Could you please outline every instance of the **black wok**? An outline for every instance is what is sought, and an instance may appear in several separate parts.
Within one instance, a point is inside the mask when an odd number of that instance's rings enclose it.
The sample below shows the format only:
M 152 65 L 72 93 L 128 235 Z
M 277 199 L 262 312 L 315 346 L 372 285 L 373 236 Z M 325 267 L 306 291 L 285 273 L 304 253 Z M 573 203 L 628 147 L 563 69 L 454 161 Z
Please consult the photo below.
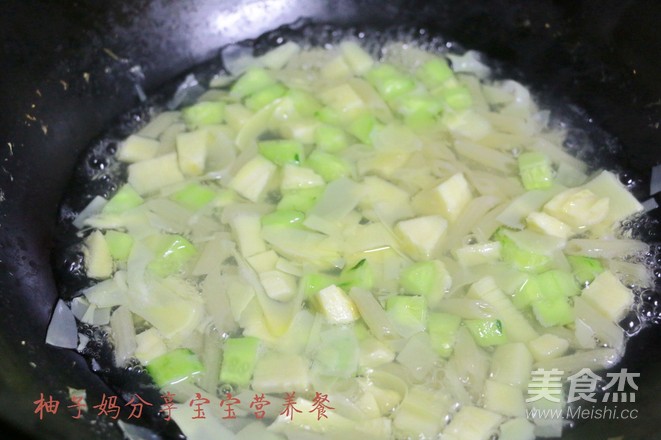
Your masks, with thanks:
M 33 412 L 40 393 L 64 399 L 67 386 L 86 389 L 92 406 L 102 394 L 117 395 L 117 389 L 108 387 L 77 352 L 45 346 L 43 339 L 58 295 L 51 258 L 58 207 L 81 151 L 119 116 L 138 104 L 134 86 L 138 81 L 148 94 L 195 65 L 217 56 L 218 47 L 259 34 L 300 18 L 356 29 L 382 29 L 396 24 L 424 28 L 427 32 L 481 51 L 503 64 L 507 74 L 530 85 L 550 103 L 565 101 L 576 105 L 571 117 L 584 126 L 599 150 L 587 159 L 594 165 L 618 169 L 640 198 L 646 198 L 650 167 L 661 162 L 661 32 L 661 3 L 656 1 L 608 0 L 490 0 L 455 1 L 301 0 L 146 0 L 124 1 L 6 0 L 0 3 L 0 288 L 0 427 L 3 438 L 122 438 L 122 434 L 108 418 L 95 422 L 92 407 L 88 417 L 76 421 L 64 407 L 72 402 L 63 400 L 57 415 L 46 414 L 42 420 Z M 569 439 L 602 439 L 621 436 L 626 439 L 660 439 L 661 389 L 661 326 L 645 328 L 629 345 L 623 365 L 639 374 L 635 420 L 591 420 L 566 433 Z M 177 429 L 145 415 L 139 422 L 153 427 L 160 437 L 176 438 Z M 658 241 L 661 229 L 654 221 L 640 233 L 650 241 Z M 661 296 L 653 291 L 646 296 L 645 311 L 654 315 Z M 130 68 L 140 64 L 143 76 Z

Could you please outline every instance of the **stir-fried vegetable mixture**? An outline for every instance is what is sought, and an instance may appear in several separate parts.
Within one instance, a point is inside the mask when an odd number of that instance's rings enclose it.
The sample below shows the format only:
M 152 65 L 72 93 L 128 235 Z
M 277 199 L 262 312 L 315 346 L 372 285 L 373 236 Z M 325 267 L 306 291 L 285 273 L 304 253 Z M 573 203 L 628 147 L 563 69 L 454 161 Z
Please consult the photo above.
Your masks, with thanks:
M 118 366 L 137 358 L 160 388 L 176 390 L 177 399 L 185 403 L 197 392 L 212 400 L 218 412 L 234 397 L 236 419 L 215 421 L 218 435 L 234 438 L 315 438 L 428 438 L 487 440 L 496 434 L 503 440 L 559 435 L 562 420 L 527 419 L 528 384 L 533 370 L 559 368 L 567 376 L 585 367 L 596 369 L 614 365 L 622 354 L 625 338 L 618 323 L 633 306 L 632 287 L 650 283 L 647 269 L 630 258 L 647 251 L 646 244 L 617 235 L 620 222 L 643 208 L 610 171 L 589 174 L 586 164 L 562 150 L 565 133 L 549 124 L 549 112 L 538 108 L 525 87 L 515 81 L 490 81 L 489 71 L 472 51 L 460 56 L 426 52 L 406 44 L 388 44 L 378 60 L 350 40 L 333 47 L 304 49 L 290 42 L 254 60 L 238 78 L 218 77 L 194 105 L 160 114 L 121 144 L 116 156 L 128 165 L 128 181 L 108 200 L 97 197 L 76 221 L 86 233 L 84 244 L 87 275 L 99 281 L 72 303 L 84 322 L 110 325 Z M 261 419 L 254 417 L 253 395 L 270 401 Z M 312 411 L 320 395 L 327 398 L 324 418 Z M 283 412 L 286 399 L 292 399 L 301 413 Z

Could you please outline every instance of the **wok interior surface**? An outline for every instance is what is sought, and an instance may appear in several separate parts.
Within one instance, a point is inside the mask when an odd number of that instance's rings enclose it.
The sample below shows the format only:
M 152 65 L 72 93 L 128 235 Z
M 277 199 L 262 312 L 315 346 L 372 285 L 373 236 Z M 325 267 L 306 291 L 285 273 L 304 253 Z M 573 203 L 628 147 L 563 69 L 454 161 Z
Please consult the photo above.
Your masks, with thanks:
M 55 283 L 52 256 L 58 206 L 84 147 L 137 104 L 136 82 L 149 94 L 200 63 L 218 56 L 218 48 L 300 20 L 345 28 L 380 30 L 395 26 L 415 28 L 480 51 L 507 68 L 507 75 L 528 84 L 549 103 L 573 103 L 572 117 L 587 129 L 599 152 L 588 159 L 589 164 L 617 170 L 641 200 L 648 197 L 650 168 L 661 161 L 661 61 L 661 35 L 656 30 L 661 18 L 661 3 L 650 1 L 552 1 L 548 0 L 412 1 L 343 0 L 335 1 L 278 0 L 214 1 L 149 0 L 101 2 L 29 1 L 0 4 L 1 77 L 0 158 L 0 383 L 0 418 L 2 431 L 32 438 L 123 438 L 110 419 L 94 422 L 99 396 L 118 394 L 93 373 L 78 353 L 44 345 L 46 329 L 58 294 Z M 640 374 L 635 405 L 639 417 L 627 420 L 590 420 L 565 433 L 568 439 L 598 439 L 622 436 L 626 439 L 659 439 L 657 414 L 661 413 L 661 329 L 657 326 L 645 329 L 629 343 L 622 366 Z M 88 390 L 89 415 L 76 421 L 66 409 L 67 386 Z M 33 411 L 41 392 L 63 401 L 56 415 L 46 414 L 42 421 Z M 177 429 L 149 416 L 129 422 L 151 426 L 162 438 L 177 438 Z M 654 219 L 639 233 L 650 242 L 659 242 L 658 209 L 651 212 Z M 661 295 L 651 292 L 650 314 L 657 313 Z

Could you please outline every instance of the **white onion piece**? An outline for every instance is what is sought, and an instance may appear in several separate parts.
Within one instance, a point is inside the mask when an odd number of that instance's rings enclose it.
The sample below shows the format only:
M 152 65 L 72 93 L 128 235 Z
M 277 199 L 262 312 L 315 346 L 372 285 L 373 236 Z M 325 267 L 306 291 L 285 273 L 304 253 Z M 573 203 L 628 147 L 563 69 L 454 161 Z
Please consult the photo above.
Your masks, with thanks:
M 90 340 L 91 339 L 87 336 L 81 333 L 78 334 L 79 339 L 79 343 L 76 349 L 78 352 L 82 353 L 85 349 Z
M 77 216 L 72 223 L 76 228 L 81 229 L 85 224 L 85 220 L 97 214 L 99 214 L 107 202 L 105 198 L 101 196 L 95 196 L 89 203 Z
M 490 73 L 490 68 L 480 61 L 478 52 L 470 50 L 461 55 L 447 54 L 452 63 L 452 69 L 457 73 L 472 73 L 481 78 L 486 78 Z
M 642 202 L 642 207 L 643 205 L 644 212 L 648 212 L 652 210 L 657 208 L 659 206 L 655 199 L 652 197 Z
M 182 105 L 189 105 L 195 101 L 200 95 L 206 91 L 199 83 L 194 74 L 189 74 L 178 87 L 172 99 L 167 103 L 167 107 L 170 111 L 178 108 Z
M 62 300 L 58 300 L 49 325 L 46 337 L 46 343 L 53 346 L 73 349 L 77 347 L 78 343 L 78 337 L 76 321 L 71 309 Z
M 253 47 L 236 44 L 231 44 L 222 49 L 221 56 L 225 69 L 230 72 L 231 75 L 237 76 L 244 72 L 249 68 L 261 65 L 261 62 L 253 56 Z
M 653 195 L 661 191 L 661 165 L 657 165 L 652 168 L 651 174 L 650 189 L 650 195 Z

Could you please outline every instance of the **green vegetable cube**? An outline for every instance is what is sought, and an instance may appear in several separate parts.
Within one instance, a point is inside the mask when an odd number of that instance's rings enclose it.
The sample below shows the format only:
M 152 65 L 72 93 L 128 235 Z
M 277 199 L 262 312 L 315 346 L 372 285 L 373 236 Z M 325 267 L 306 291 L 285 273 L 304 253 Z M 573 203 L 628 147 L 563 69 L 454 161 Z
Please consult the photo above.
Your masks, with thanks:
M 482 347 L 506 344 L 509 341 L 503 332 L 502 324 L 500 320 L 494 319 L 476 319 L 474 320 L 465 320 L 464 322 L 477 344 Z
M 245 337 L 237 338 L 230 338 L 226 340 L 223 346 L 223 357 L 220 374 L 220 381 L 223 383 L 228 383 L 240 386 L 245 386 L 249 385 L 251 379 L 255 368 L 260 341 L 256 337 Z
M 219 124 L 224 121 L 225 108 L 225 104 L 221 102 L 200 102 L 182 110 L 183 119 L 188 127 L 193 129 L 210 125 Z
M 294 210 L 277 210 L 273 212 L 262 216 L 261 221 L 262 226 L 302 226 L 302 224 L 305 219 L 305 215 L 303 212 Z
M 552 298 L 548 299 L 544 298 L 532 302 L 532 308 L 535 316 L 540 324 L 545 327 L 549 327 L 561 325 L 565 325 L 573 323 L 575 319 L 573 309 L 569 303 L 567 298 Z
M 277 207 L 278 210 L 294 210 L 304 212 L 309 211 L 315 204 L 323 192 L 326 187 L 320 186 L 321 187 L 304 188 L 293 190 L 289 190 L 284 193 Z
M 439 275 L 446 275 L 440 273 L 439 266 L 436 261 L 422 261 L 411 265 L 401 271 L 399 282 L 401 287 L 409 294 L 427 296 L 436 288 L 443 288 L 443 286 L 439 286 Z
M 406 95 L 397 100 L 396 107 L 399 114 L 407 116 L 425 114 L 423 115 L 434 116 L 441 112 L 443 107 L 440 99 L 429 96 L 424 96 L 409 94 L 411 95 Z
M 304 149 L 301 142 L 294 140 L 267 140 L 258 143 L 259 152 L 265 157 L 278 166 L 282 166 L 286 164 L 291 164 L 298 165 L 304 160 Z
M 342 177 L 346 177 L 351 175 L 351 166 L 344 160 L 332 154 L 323 151 L 315 150 L 310 155 L 307 162 L 307 165 L 323 178 L 327 183 Z
M 461 318 L 455 315 L 439 312 L 430 312 L 428 315 L 428 330 L 431 340 L 432 346 L 440 356 L 447 358 L 452 354 L 455 341 L 456 334 L 461 322 Z
M 504 261 L 510 264 L 517 269 L 523 271 L 537 273 L 548 269 L 552 262 L 551 257 L 519 248 L 511 239 L 504 234 L 498 232 L 494 235 L 494 239 L 501 242 L 501 256 Z
M 593 281 L 596 277 L 605 270 L 599 259 L 582 256 L 566 256 L 574 272 L 574 276 L 581 286 L 585 286 Z
M 286 87 L 280 84 L 273 84 L 253 94 L 245 99 L 245 106 L 251 110 L 256 111 L 264 107 L 279 98 L 285 95 L 287 91 Z
M 438 58 L 434 58 L 428 61 L 427 61 L 420 66 L 416 72 L 416 75 L 428 88 L 433 89 L 443 84 L 444 82 L 453 77 L 453 72 L 445 60 Z
M 351 267 L 346 267 L 342 272 L 340 276 L 341 287 L 347 291 L 354 287 L 358 287 L 370 290 L 374 285 L 374 274 L 367 260 L 362 258 L 358 263 Z
M 177 383 L 190 378 L 202 372 L 204 368 L 202 364 L 194 353 L 187 349 L 179 348 L 152 359 L 146 367 L 147 370 L 157 386 L 162 387 L 168 385 Z
M 352 120 L 348 127 L 348 131 L 357 138 L 364 144 L 372 144 L 371 136 L 370 136 L 377 123 L 375 117 L 370 114 L 366 113 L 359 116 Z
M 398 97 L 414 89 L 416 84 L 414 80 L 401 72 L 391 65 L 383 64 L 370 70 L 366 75 L 367 79 L 386 100 L 393 99 Z
M 403 328 L 420 331 L 424 331 L 427 326 L 427 314 L 428 310 L 425 298 L 421 296 L 403 296 L 399 295 L 390 297 L 386 301 L 386 309 L 394 323 Z
M 301 90 L 291 89 L 287 92 L 287 96 L 292 100 L 294 107 L 299 115 L 304 117 L 313 115 L 320 109 L 321 105 L 319 101 L 315 98 L 311 94 Z
M 568 297 L 578 295 L 580 292 L 580 288 L 576 281 L 571 273 L 558 270 L 551 270 L 539 274 L 537 278 L 539 283 L 543 297 L 547 299 Z
M 176 273 L 190 260 L 196 255 L 197 251 L 193 244 L 185 238 L 179 235 L 163 234 L 148 239 L 148 243 L 154 252 L 156 257 L 148 264 L 148 270 L 155 275 L 163 277 Z
M 315 117 L 321 122 L 331 125 L 336 126 L 342 125 L 343 119 L 341 113 L 337 110 L 328 106 L 326 106 L 321 108 L 315 113 Z
M 549 159 L 543 154 L 536 152 L 527 152 L 521 154 L 518 158 L 519 172 L 524 187 L 528 190 L 549 188 L 553 183 L 553 177 L 554 173 Z
M 130 184 L 126 184 L 121 187 L 102 209 L 102 213 L 113 214 L 118 214 L 140 205 L 144 202 L 143 198 L 136 192 Z
M 537 276 L 531 274 L 514 295 L 512 301 L 515 306 L 520 309 L 530 306 L 534 301 L 542 298 L 542 291 Z
M 133 245 L 134 240 L 129 234 L 122 232 L 111 230 L 105 232 L 105 238 L 112 258 L 118 261 L 125 261 L 127 260 Z
M 216 196 L 216 191 L 207 186 L 195 183 L 192 183 L 177 191 L 170 196 L 171 199 L 191 210 L 195 211 L 203 207 L 212 201 Z
M 324 124 L 317 127 L 314 134 L 314 141 L 318 149 L 331 153 L 340 151 L 346 148 L 349 144 L 348 137 L 344 130 L 331 125 Z
M 275 80 L 265 69 L 257 68 L 247 70 L 235 83 L 234 83 L 230 90 L 230 95 L 240 98 L 250 95 L 271 85 L 275 84 Z

